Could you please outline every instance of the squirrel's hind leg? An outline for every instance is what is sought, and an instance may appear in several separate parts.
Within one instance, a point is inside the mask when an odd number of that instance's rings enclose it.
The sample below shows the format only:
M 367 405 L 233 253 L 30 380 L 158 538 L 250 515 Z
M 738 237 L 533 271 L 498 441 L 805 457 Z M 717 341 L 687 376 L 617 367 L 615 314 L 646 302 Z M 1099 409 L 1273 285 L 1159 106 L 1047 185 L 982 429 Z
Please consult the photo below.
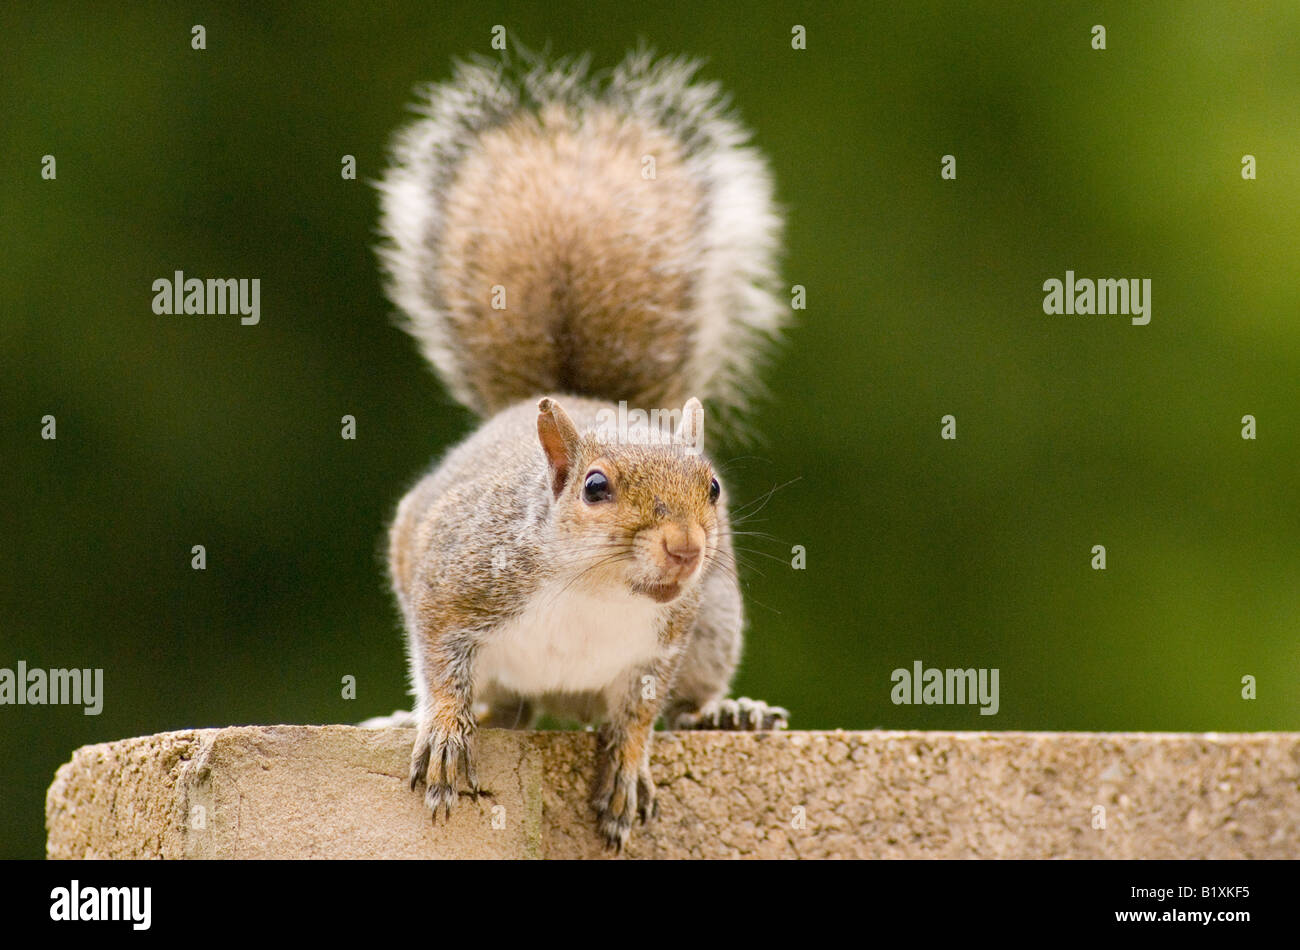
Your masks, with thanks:
M 685 657 L 674 684 L 673 696 L 665 712 L 665 727 L 675 730 L 719 730 L 760 731 L 787 728 L 790 713 L 786 709 L 748 698 L 726 699 L 741 652 L 744 619 L 741 592 L 732 571 L 716 568 L 705 580 L 702 600 Z

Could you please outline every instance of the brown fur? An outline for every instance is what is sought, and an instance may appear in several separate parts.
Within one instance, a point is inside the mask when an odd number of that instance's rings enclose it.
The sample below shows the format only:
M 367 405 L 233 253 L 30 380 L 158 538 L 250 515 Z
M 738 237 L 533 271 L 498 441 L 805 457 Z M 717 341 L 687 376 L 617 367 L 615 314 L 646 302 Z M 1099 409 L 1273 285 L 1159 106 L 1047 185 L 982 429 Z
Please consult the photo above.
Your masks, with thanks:
M 657 130 L 602 110 L 579 116 L 556 104 L 539 116 L 526 114 L 483 135 L 446 194 L 446 220 L 434 289 L 444 304 L 453 344 L 461 349 L 476 407 L 490 414 L 518 400 L 551 391 L 588 395 L 648 407 L 679 405 L 689 396 L 677 371 L 691 356 L 691 325 L 684 319 L 696 281 L 695 217 L 704 197 L 682 169 L 676 144 Z M 643 155 L 655 156 L 657 178 L 645 181 L 641 174 Z M 506 309 L 492 309 L 492 287 L 505 288 Z M 504 368 L 499 357 L 504 346 L 514 351 Z

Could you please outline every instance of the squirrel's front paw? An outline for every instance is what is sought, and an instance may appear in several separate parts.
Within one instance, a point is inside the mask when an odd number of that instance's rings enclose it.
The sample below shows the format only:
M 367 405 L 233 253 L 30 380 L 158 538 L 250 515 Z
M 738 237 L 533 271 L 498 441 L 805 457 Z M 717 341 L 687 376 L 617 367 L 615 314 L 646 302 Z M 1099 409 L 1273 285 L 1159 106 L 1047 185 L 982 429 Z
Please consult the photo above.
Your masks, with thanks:
M 603 768 L 592 797 L 592 804 L 598 815 L 598 829 L 608 848 L 620 853 L 628 840 L 634 817 L 638 817 L 644 825 L 659 814 L 658 803 L 656 799 L 654 782 L 647 761 L 635 771 L 608 761 Z
M 715 700 L 705 704 L 697 710 L 679 715 L 671 726 L 676 730 L 768 731 L 787 728 L 790 714 L 785 708 L 770 705 L 760 700 L 742 698 Z
M 413 791 L 422 782 L 426 784 L 425 801 L 435 822 L 439 807 L 443 807 L 446 817 L 450 819 L 451 807 L 457 797 L 457 786 L 462 780 L 469 786 L 471 795 L 477 796 L 480 790 L 474 767 L 474 727 L 472 718 L 448 717 L 435 716 L 420 725 L 412 755 L 410 781 Z

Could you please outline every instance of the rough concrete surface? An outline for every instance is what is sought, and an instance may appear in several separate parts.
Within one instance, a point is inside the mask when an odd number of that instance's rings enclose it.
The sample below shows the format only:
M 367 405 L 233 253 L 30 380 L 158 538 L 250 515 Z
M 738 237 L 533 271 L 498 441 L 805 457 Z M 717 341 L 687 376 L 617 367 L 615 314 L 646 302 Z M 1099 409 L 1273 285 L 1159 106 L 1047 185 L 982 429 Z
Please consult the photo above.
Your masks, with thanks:
M 1142 858 L 1300 858 L 1300 733 L 1208 734 L 875 732 L 657 733 L 652 764 L 662 812 L 649 827 L 636 827 L 626 856 L 645 858 L 731 857 Z M 406 779 L 412 733 L 409 729 L 370 730 L 338 725 L 242 727 L 174 732 L 83 747 L 58 771 L 47 795 L 47 855 L 52 858 L 571 858 L 604 856 L 587 800 L 596 741 L 591 733 L 482 731 L 478 738 L 478 776 L 491 797 L 462 798 L 449 823 L 432 824 L 419 795 L 409 790 Z

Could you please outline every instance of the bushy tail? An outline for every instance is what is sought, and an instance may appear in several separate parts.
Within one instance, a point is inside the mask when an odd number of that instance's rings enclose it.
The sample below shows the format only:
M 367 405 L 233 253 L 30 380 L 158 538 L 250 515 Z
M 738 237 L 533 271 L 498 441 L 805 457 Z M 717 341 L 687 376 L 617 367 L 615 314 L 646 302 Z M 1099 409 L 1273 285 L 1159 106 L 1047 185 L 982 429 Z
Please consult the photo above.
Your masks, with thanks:
M 382 187 L 383 260 L 389 296 L 406 316 L 406 325 L 455 397 L 482 415 L 542 393 L 569 393 L 628 403 L 633 408 L 680 406 L 691 394 L 706 398 L 723 416 L 744 405 L 756 386 L 757 362 L 788 311 L 775 294 L 775 262 L 780 232 L 769 171 L 715 83 L 694 81 L 698 63 L 636 52 L 605 77 L 591 76 L 586 60 L 548 65 L 534 62 L 522 68 L 482 61 L 457 64 L 452 80 L 428 88 L 418 107 L 421 117 L 399 133 Z

